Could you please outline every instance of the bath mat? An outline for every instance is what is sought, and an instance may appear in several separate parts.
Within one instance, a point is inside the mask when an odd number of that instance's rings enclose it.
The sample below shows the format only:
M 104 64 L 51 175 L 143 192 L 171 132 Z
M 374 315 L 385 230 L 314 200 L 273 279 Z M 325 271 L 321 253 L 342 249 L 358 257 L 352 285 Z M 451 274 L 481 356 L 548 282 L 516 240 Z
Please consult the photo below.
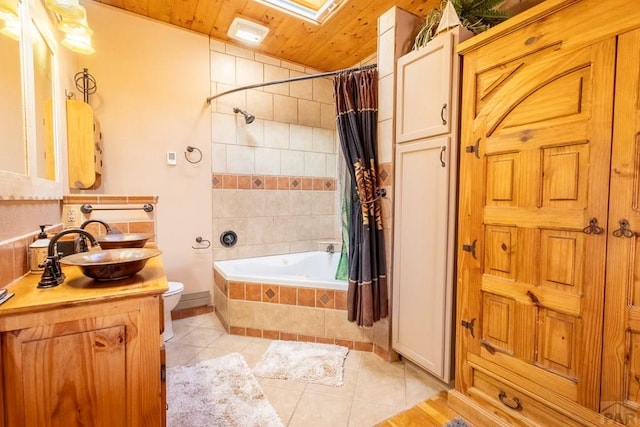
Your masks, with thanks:
M 282 423 L 276 412 L 265 397 L 257 380 L 253 375 L 242 355 L 238 353 L 232 353 L 221 357 L 204 361 L 192 366 L 176 366 L 167 369 L 167 427 L 217 426 L 232 427 L 283 427 Z
M 339 386 L 343 385 L 344 362 L 349 348 L 336 345 L 328 344 L 287 341 L 273 341 L 261 359 L 252 370 L 256 376 L 267 378 L 285 379 L 331 386 Z

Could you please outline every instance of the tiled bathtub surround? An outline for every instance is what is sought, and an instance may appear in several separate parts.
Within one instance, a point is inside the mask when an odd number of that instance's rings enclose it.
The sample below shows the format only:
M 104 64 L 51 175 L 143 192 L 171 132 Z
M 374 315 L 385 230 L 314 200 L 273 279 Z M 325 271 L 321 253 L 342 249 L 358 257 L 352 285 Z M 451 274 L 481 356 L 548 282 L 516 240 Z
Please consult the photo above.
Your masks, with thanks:
M 212 100 L 212 162 L 213 232 L 214 260 L 223 260 L 315 250 L 318 240 L 339 240 L 339 199 L 337 177 L 338 140 L 335 125 L 335 108 L 333 104 L 331 79 L 313 79 L 240 91 Z M 211 67 L 212 95 L 237 87 L 315 73 L 317 71 L 211 39 Z M 224 230 L 234 230 L 238 236 L 237 246 L 225 249 L 218 240 Z M 254 123 L 246 124 L 242 116 L 233 112 L 235 106 L 256 116 Z
M 217 315 L 230 334 L 276 339 L 338 344 L 353 349 L 373 352 L 372 329 L 359 328 L 347 320 L 346 304 L 347 294 L 344 290 L 319 289 L 269 284 L 236 282 L 226 280 L 214 269 L 214 301 Z

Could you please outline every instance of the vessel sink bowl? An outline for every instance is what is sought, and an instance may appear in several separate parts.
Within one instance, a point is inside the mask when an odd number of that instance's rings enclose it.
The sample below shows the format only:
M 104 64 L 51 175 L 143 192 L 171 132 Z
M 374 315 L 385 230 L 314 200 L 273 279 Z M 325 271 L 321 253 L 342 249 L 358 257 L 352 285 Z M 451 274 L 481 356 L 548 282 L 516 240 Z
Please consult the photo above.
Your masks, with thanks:
M 89 252 L 83 252 L 69 255 L 60 259 L 60 263 L 64 265 L 72 265 L 80 267 L 84 275 L 99 281 L 105 281 L 116 280 L 132 276 L 142 270 L 150 258 L 160 255 L 161 251 L 157 249 L 145 248 L 122 248 L 120 249 L 111 249 Z
M 135 248 L 142 248 L 145 244 L 152 236 L 151 234 L 141 233 L 115 233 L 111 234 L 107 234 L 95 237 L 102 249 Z

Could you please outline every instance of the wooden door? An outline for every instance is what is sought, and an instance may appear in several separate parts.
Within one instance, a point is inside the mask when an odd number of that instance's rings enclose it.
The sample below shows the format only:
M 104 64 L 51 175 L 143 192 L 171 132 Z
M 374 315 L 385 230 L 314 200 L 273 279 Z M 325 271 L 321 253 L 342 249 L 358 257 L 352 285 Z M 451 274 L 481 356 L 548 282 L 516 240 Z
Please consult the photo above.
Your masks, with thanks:
M 640 260 L 636 258 L 640 250 L 640 127 L 640 29 L 619 36 L 618 47 L 611 174 L 611 187 L 608 244 L 603 367 L 601 413 L 630 425 L 640 425 L 640 417 L 637 413 L 640 403 Z
M 452 32 L 446 32 L 430 41 L 425 47 L 409 53 L 398 60 L 397 71 L 398 75 L 396 119 L 396 142 L 403 142 L 431 136 L 449 133 L 451 128 L 451 114 L 452 72 L 454 37 L 458 36 Z
M 452 278 L 449 236 L 451 226 L 449 216 L 450 137 L 440 137 L 422 140 L 397 146 L 395 188 L 393 297 L 392 345 L 395 350 L 445 381 L 450 381 L 450 366 L 452 331 Z
M 512 383 L 527 387 L 547 399 L 554 396 L 594 409 L 598 407 L 606 242 L 607 207 L 615 58 L 615 39 L 609 39 L 589 47 L 567 52 L 557 48 L 534 52 L 486 69 L 477 69 L 473 53 L 465 57 L 462 143 L 458 289 L 458 322 L 467 322 L 458 335 L 459 369 L 456 380 L 458 389 L 465 390 L 473 384 L 472 368 L 489 371 L 501 369 Z

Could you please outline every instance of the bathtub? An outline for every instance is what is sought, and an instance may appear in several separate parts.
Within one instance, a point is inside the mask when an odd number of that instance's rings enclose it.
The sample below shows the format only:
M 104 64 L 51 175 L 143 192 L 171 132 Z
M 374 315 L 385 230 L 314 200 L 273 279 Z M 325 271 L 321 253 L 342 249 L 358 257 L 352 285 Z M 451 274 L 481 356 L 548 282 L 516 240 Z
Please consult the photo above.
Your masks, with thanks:
M 315 288 L 320 289 L 347 290 L 347 282 L 343 280 L 335 280 L 335 274 L 340 256 L 339 252 L 333 253 L 317 251 L 291 254 L 259 257 L 214 262 L 214 267 L 226 281 L 252 283 L 265 283 L 277 285 Z

